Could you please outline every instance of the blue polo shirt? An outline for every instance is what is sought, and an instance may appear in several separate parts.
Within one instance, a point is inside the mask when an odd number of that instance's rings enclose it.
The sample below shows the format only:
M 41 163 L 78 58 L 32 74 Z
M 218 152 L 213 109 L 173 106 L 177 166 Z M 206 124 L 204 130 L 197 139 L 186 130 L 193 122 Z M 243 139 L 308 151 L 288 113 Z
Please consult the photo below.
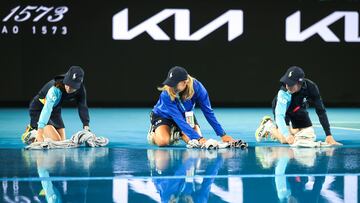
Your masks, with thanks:
M 205 88 L 198 80 L 194 79 L 193 83 L 194 91 L 194 95 L 191 99 L 183 101 L 176 99 L 173 102 L 166 90 L 162 92 L 158 101 L 154 107 L 152 111 L 157 115 L 164 118 L 173 120 L 186 135 L 191 139 L 197 139 L 201 136 L 186 122 L 185 117 L 185 112 L 194 110 L 196 104 L 199 106 L 208 122 L 212 127 L 218 136 L 222 136 L 226 134 L 222 127 L 217 120 L 215 116 L 212 108 L 210 102 L 208 94 Z

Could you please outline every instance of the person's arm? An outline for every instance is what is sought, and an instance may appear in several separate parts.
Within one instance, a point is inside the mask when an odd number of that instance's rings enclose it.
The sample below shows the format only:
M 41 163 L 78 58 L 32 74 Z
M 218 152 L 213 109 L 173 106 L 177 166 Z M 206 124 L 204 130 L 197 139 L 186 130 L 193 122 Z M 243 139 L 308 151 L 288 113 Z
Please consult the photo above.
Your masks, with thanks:
M 312 89 L 312 101 L 313 103 L 317 114 L 320 122 L 325 132 L 326 136 L 327 136 L 331 135 L 330 126 L 325 108 L 325 107 L 321 98 L 319 90 L 316 84 Z
M 291 195 L 291 190 L 289 186 L 289 184 L 285 175 L 286 169 L 288 164 L 290 160 L 289 157 L 280 157 L 276 164 L 275 171 L 275 183 L 277 195 L 279 199 L 279 200 L 283 200 L 287 198 Z
M 38 130 L 36 139 L 39 141 L 43 141 L 43 129 L 47 124 L 49 120 L 54 106 L 61 98 L 61 92 L 58 88 L 54 87 L 51 87 L 48 91 L 46 96 L 45 98 L 45 102 L 40 114 L 38 124 Z
M 227 134 L 217 120 L 213 111 L 208 94 L 206 90 L 203 85 L 199 82 L 199 87 L 196 89 L 198 97 L 197 99 L 197 103 L 198 103 L 204 115 L 208 122 L 212 127 L 218 136 L 223 136 Z
M 278 127 L 279 132 L 284 136 L 286 136 L 289 134 L 288 130 L 288 126 L 286 125 L 285 118 L 287 109 L 291 101 L 291 94 L 283 90 L 279 90 L 277 97 L 277 101 L 275 109 L 275 121 Z
M 313 103 L 320 122 L 322 126 L 326 136 L 326 142 L 333 145 L 340 145 L 340 143 L 336 142 L 331 133 L 330 126 L 325 108 L 318 88 L 316 84 L 315 83 L 311 93 L 312 94 L 312 98 L 311 98 Z
M 175 101 L 172 101 L 166 91 L 161 94 L 162 99 L 164 102 L 169 114 L 170 114 L 171 117 L 179 127 L 183 133 L 184 133 L 191 139 L 198 139 L 202 137 L 192 128 L 190 126 L 186 121 L 184 117 L 183 115 L 182 117 L 182 112 L 180 111 L 179 110 Z
M 89 121 L 90 121 L 89 117 L 89 113 L 87 103 L 87 97 L 86 90 L 84 85 L 82 85 L 81 89 L 78 91 L 80 91 L 78 95 L 77 103 L 79 116 L 83 124 L 83 128 L 86 130 L 89 130 Z
M 209 176 L 213 176 L 210 178 L 204 178 L 200 188 L 196 192 L 195 199 L 196 201 L 194 202 L 207 202 L 211 188 L 212 184 L 214 183 L 215 177 L 218 173 L 219 169 L 220 169 L 224 162 L 223 158 L 220 156 L 219 155 L 216 159 L 215 163 L 207 167 L 206 170 L 205 174 Z

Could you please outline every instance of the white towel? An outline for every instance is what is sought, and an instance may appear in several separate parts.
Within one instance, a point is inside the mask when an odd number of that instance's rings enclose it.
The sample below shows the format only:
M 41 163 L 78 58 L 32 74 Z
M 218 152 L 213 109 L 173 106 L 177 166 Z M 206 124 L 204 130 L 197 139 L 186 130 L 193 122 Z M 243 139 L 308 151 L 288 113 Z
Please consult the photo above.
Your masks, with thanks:
M 297 133 L 295 134 L 295 138 L 294 143 L 289 146 L 294 147 L 303 147 L 307 148 L 322 147 L 328 147 L 330 146 L 328 143 L 320 141 L 316 141 L 316 137 L 315 132 L 313 127 L 309 127 L 303 129 Z
M 50 149 L 69 148 L 75 148 L 81 146 L 84 142 L 86 146 L 91 147 L 99 147 L 106 146 L 109 142 L 110 141 L 106 138 L 102 137 L 96 137 L 92 132 L 84 130 L 83 130 L 76 133 L 69 139 L 61 141 L 54 141 L 50 139 L 46 138 L 43 142 L 35 142 L 25 147 L 25 149 L 29 150 L 38 149 Z
M 188 148 L 195 148 L 210 149 L 214 149 L 233 148 L 239 148 L 243 149 L 247 147 L 248 146 L 247 143 L 246 143 L 241 140 L 239 140 L 235 142 L 230 144 L 230 143 L 219 141 L 212 139 L 207 140 L 204 144 L 200 144 L 198 140 L 194 139 L 192 140 L 190 140 L 186 146 Z

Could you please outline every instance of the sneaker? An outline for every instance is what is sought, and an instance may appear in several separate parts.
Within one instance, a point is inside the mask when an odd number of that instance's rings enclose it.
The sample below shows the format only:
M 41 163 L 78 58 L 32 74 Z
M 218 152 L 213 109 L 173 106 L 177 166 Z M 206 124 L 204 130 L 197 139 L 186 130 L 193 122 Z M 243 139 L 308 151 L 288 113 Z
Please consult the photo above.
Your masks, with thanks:
M 273 120 L 269 120 L 264 124 L 265 126 L 265 131 L 267 132 L 266 137 L 266 139 L 267 137 L 268 139 L 270 134 L 270 139 L 273 141 L 276 141 L 277 139 L 271 132 L 273 128 L 276 128 L 276 124 L 274 124 Z
M 149 144 L 153 145 L 155 144 L 154 139 L 155 134 L 154 129 L 154 127 L 151 123 L 149 129 L 147 136 L 147 139 Z
M 169 144 L 171 145 L 178 144 L 180 141 L 181 132 L 180 131 L 177 127 L 178 126 L 172 126 L 170 130 L 170 140 Z
M 260 142 L 263 138 L 267 138 L 270 133 L 270 128 L 269 130 L 270 126 L 269 125 L 265 125 L 269 122 L 267 121 L 272 121 L 270 116 L 264 116 L 261 121 L 260 125 L 257 129 L 255 133 L 255 137 L 257 142 Z
M 29 124 L 26 128 L 25 132 L 22 134 L 21 139 L 23 143 L 29 145 L 35 141 L 36 137 L 36 129 L 32 128 Z

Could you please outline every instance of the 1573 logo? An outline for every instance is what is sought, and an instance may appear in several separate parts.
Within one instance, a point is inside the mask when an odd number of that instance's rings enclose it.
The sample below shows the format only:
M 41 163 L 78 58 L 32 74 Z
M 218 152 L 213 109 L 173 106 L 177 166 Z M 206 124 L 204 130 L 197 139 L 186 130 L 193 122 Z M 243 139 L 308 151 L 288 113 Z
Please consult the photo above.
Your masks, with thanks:
M 0 33 L 4 35 L 9 34 L 17 34 L 26 32 L 27 33 L 29 32 L 34 35 L 38 34 L 45 35 L 49 34 L 52 35 L 58 35 L 56 34 L 64 35 L 68 34 L 67 26 L 61 24 L 61 22 L 64 18 L 65 15 L 69 10 L 67 6 L 52 7 L 40 6 L 33 6 L 29 5 L 25 6 L 20 6 L 20 5 L 11 9 L 2 19 L 2 23 Z M 25 22 L 31 23 L 30 29 L 25 26 L 20 25 Z

